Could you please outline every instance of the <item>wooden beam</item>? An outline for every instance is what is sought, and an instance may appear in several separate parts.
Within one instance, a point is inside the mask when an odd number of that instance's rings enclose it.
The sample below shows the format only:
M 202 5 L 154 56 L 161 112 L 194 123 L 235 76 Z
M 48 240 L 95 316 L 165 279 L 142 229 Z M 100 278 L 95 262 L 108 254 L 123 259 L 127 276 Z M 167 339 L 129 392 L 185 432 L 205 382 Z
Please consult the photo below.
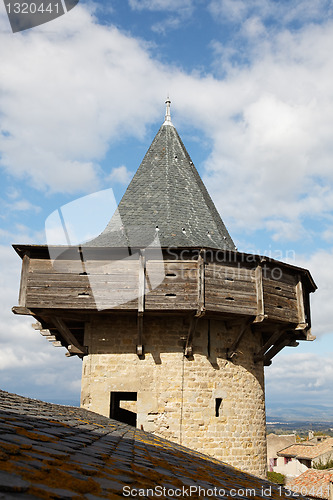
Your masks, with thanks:
M 284 335 L 285 335 L 285 331 L 280 329 L 277 329 L 269 338 L 267 341 L 259 351 L 255 354 L 254 359 L 255 362 L 262 361 L 264 358 L 266 352 Z
M 145 302 L 145 257 L 144 250 L 140 250 L 139 261 L 139 265 L 138 286 L 138 313 L 142 313 L 144 312 Z
M 228 360 L 232 360 L 233 357 L 237 354 L 237 350 L 240 343 L 245 333 L 247 328 L 253 321 L 253 317 L 251 317 L 251 318 L 245 321 L 236 339 L 230 348 L 227 349 L 226 356 Z
M 77 355 L 81 356 L 83 355 L 87 353 L 82 353 L 82 350 L 71 344 L 67 346 L 68 353 L 71 355 Z M 67 356 L 67 353 L 66 354 Z
M 263 358 L 264 365 L 267 366 L 271 363 L 271 359 L 277 354 L 285 347 L 289 345 L 291 341 L 290 338 L 285 338 L 283 341 L 278 344 L 274 346 L 267 352 Z
M 43 328 L 42 324 L 38 321 L 37 322 L 32 324 L 31 326 L 36 330 L 43 330 Z
M 137 321 L 137 332 L 138 336 L 136 348 L 136 352 L 138 356 L 143 356 L 144 352 L 143 337 L 143 312 L 139 313 L 138 312 Z
M 265 315 L 264 310 L 264 301 L 263 290 L 262 271 L 262 267 L 259 263 L 255 270 L 255 281 L 256 287 L 257 309 L 257 314 L 253 322 L 253 323 L 257 323 L 261 322 L 268 317 Z
M 21 275 L 20 287 L 19 296 L 19 306 L 25 307 L 26 305 L 27 284 L 28 278 L 29 268 L 30 262 L 30 258 L 28 253 L 26 253 L 23 258 L 22 264 Z
M 202 317 L 205 313 L 205 257 L 206 253 L 205 250 L 201 250 L 199 255 L 198 258 L 198 307 L 196 315 L 198 317 Z
M 51 330 L 46 329 L 42 329 L 44 330 L 39 330 L 39 332 L 42 336 L 47 337 L 51 335 L 52 335 L 50 331 Z
M 56 336 L 54 335 L 49 335 L 45 337 L 48 341 L 53 342 L 58 340 Z
M 14 306 L 13 308 L 12 306 L 12 311 L 14 314 L 21 315 L 29 315 L 33 316 L 33 314 L 31 310 L 25 307 L 21 306 Z
M 79 354 L 83 355 L 87 354 L 87 349 L 79 343 L 75 337 L 62 319 L 58 317 L 52 317 L 51 321 L 58 330 L 61 335 L 66 343 L 68 344 L 68 351 L 70 346 L 78 351 L 77 354 Z
M 143 318 L 145 306 L 145 280 L 146 282 L 145 273 L 145 266 L 146 268 L 145 255 L 144 250 L 140 250 L 139 259 L 138 289 L 138 305 L 137 328 L 137 334 L 138 336 L 136 348 L 136 352 L 139 357 L 143 356 L 144 352 L 143 337 Z
M 296 285 L 296 297 L 297 301 L 298 317 L 298 325 L 296 326 L 296 330 L 305 330 L 308 326 L 308 324 L 306 320 L 305 310 L 304 299 L 302 283 L 301 277 L 302 276 L 298 275 L 298 282 Z
M 186 340 L 186 343 L 184 349 L 184 355 L 187 357 L 192 356 L 193 352 L 192 341 L 194 333 L 195 333 L 196 327 L 199 317 L 195 315 L 196 316 L 191 316 L 190 323 Z

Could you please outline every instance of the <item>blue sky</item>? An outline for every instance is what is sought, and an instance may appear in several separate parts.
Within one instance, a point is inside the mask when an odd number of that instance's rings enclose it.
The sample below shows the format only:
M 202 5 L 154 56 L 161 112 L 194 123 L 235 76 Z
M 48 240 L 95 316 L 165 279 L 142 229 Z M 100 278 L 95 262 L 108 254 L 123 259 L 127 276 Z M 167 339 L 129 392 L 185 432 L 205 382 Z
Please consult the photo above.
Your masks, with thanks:
M 172 119 L 186 146 L 239 250 L 265 254 L 310 269 L 319 288 L 312 298 L 313 333 L 318 340 L 283 350 L 266 371 L 267 401 L 268 410 L 283 402 L 330 406 L 333 420 L 333 350 L 331 313 L 333 269 L 333 167 L 333 144 L 331 133 L 333 126 L 333 5 L 332 1 L 278 0 L 110 0 L 106 2 L 81 2 L 67 14 L 47 24 L 12 35 L 4 6 L 0 4 L 0 257 L 1 272 L 0 305 L 0 372 L 2 389 L 51 401 L 78 402 L 81 364 L 79 359 L 65 359 L 64 350 L 53 348 L 31 328 L 29 318 L 13 316 L 10 308 L 17 303 L 20 269 L 20 260 L 11 247 L 11 243 L 45 243 L 45 221 L 54 210 L 81 197 L 102 189 L 112 188 L 118 201 L 164 119 L 164 101 L 169 92 L 172 102 Z

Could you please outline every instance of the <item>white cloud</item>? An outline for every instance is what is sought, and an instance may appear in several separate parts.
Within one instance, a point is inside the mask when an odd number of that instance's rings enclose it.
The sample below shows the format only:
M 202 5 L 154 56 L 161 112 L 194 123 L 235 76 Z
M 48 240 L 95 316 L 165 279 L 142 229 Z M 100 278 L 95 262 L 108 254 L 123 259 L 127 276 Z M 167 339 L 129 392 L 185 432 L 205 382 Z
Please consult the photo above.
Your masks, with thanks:
M 118 183 L 126 185 L 129 183 L 132 177 L 133 173 L 129 171 L 128 170 L 126 166 L 122 165 L 121 166 L 113 168 L 108 178 L 109 181 Z
M 330 353 L 325 356 L 314 354 L 294 353 L 296 354 L 285 355 L 281 354 L 274 360 L 272 365 L 266 371 L 266 383 L 267 393 L 271 399 L 279 399 L 282 401 L 295 402 L 299 401 L 303 404 L 326 404 L 330 405 L 332 400 L 333 374 L 333 368 Z
M 165 0 L 129 0 L 129 4 L 132 9 L 141 10 L 148 9 L 146 10 L 161 11 L 174 11 L 178 12 L 179 10 L 188 9 L 192 9 L 194 1 L 192 0 L 170 0 L 166 2 Z
M 330 133 L 333 123 L 333 92 L 329 83 L 333 75 L 333 62 L 326 49 L 332 42 L 332 21 L 323 26 L 311 26 L 296 35 L 285 32 L 271 42 L 270 47 L 265 46 L 262 53 L 253 59 L 250 67 L 231 68 L 224 81 L 219 83 L 220 91 L 218 95 L 216 81 L 206 82 L 206 92 L 215 97 L 213 105 L 208 98 L 204 98 L 201 111 L 195 110 L 214 144 L 212 153 L 205 164 L 209 172 L 205 180 L 222 214 L 240 228 L 263 228 L 266 221 L 270 221 L 267 228 L 272 228 L 272 220 L 279 219 L 297 227 L 304 216 L 326 216 L 333 208 L 332 182 L 333 172 L 330 166 L 333 150 Z
M 17 200 L 14 202 L 5 204 L 8 209 L 12 211 L 32 211 L 36 213 L 40 212 L 41 208 L 40 207 L 33 204 L 27 200 L 23 199 L 19 200 Z

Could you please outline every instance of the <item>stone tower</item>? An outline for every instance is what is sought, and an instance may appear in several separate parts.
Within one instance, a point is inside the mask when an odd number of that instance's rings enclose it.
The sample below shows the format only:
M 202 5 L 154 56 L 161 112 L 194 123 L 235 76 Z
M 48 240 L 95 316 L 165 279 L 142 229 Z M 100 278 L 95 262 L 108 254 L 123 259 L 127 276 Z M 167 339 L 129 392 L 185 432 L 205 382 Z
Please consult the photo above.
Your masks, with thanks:
M 81 246 L 55 247 L 24 245 L 13 245 L 23 260 L 19 306 L 13 308 L 15 313 L 32 315 L 37 319 L 36 328 L 56 345 L 66 346 L 68 356 L 77 355 L 83 359 L 81 402 L 82 407 L 141 428 L 222 460 L 256 475 L 264 476 L 266 467 L 264 368 L 284 346 L 298 346 L 298 340 L 311 340 L 309 294 L 316 288 L 309 271 L 265 257 L 238 252 L 180 138 L 171 121 L 168 99 L 166 117 L 107 227 L 99 236 Z

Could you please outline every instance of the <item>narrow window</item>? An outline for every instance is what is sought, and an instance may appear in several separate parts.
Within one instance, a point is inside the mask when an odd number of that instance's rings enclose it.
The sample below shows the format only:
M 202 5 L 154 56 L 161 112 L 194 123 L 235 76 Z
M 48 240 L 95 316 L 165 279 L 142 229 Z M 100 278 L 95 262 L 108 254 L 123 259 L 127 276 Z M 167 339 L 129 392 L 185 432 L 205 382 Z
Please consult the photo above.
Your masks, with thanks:
M 222 398 L 216 398 L 215 401 L 215 416 L 218 417 L 220 416 L 220 413 L 222 409 L 221 407 L 222 405 Z
M 111 392 L 110 417 L 111 418 L 132 426 L 136 427 L 137 423 L 137 415 L 135 412 L 122 408 L 121 407 L 121 402 L 133 401 L 137 401 L 137 392 L 126 392 L 119 391 L 115 392 Z

